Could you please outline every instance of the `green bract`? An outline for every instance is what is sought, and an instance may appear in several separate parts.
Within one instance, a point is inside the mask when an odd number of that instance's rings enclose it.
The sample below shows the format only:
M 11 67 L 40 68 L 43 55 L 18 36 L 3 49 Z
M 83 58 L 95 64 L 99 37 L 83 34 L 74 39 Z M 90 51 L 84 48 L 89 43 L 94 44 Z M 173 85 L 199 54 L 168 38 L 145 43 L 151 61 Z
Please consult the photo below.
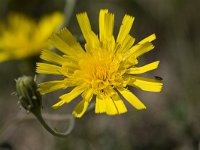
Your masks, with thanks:
M 41 101 L 41 96 L 39 92 L 38 90 L 37 92 L 37 85 L 33 79 L 32 77 L 28 76 L 21 76 L 23 77 L 19 77 L 16 81 L 16 91 L 17 95 L 19 98 L 21 105 L 28 111 L 33 112 L 40 111 L 42 106 Z

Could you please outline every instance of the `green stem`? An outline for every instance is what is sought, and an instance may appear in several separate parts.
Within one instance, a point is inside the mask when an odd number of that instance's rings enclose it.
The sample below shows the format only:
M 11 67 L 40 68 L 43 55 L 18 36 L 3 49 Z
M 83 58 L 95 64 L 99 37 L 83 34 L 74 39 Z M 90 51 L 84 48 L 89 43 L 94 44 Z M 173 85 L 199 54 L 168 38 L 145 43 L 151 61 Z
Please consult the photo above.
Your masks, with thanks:
M 58 132 L 54 130 L 46 123 L 41 114 L 41 112 L 35 112 L 37 113 L 33 113 L 36 117 L 38 120 L 42 125 L 45 129 L 53 135 L 59 137 L 67 137 L 71 132 L 73 128 L 73 124 L 69 127 L 67 131 L 63 133 L 59 132 Z
M 67 0 L 65 1 L 64 16 L 65 20 L 64 21 L 64 25 L 63 23 L 62 27 L 68 26 L 70 20 L 74 10 L 76 4 L 76 0 Z

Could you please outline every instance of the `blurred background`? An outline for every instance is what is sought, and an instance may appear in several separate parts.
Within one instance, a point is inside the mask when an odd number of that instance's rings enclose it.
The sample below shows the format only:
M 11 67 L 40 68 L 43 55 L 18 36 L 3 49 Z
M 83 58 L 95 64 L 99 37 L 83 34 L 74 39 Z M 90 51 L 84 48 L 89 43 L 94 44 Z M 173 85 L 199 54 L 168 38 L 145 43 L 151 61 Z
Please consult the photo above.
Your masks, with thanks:
M 200 0 L 194 0 L 191 1 L 183 0 L 90 0 L 1 0 L 0 3 L 0 109 L 0 150 L 123 150 L 200 150 L 200 74 L 199 70 L 200 58 Z M 22 109 L 17 104 L 18 98 L 10 94 L 15 91 L 15 79 L 23 75 L 35 76 L 35 62 L 40 61 L 39 57 L 41 48 L 45 46 L 45 41 L 52 32 L 55 31 L 63 26 L 67 26 L 72 33 L 82 42 L 83 41 L 79 27 L 76 19 L 75 14 L 83 11 L 87 11 L 94 31 L 98 34 L 98 13 L 101 8 L 107 8 L 115 14 L 115 34 L 116 36 L 122 19 L 125 14 L 129 14 L 135 17 L 135 21 L 131 33 L 136 39 L 136 42 L 155 32 L 157 37 L 154 43 L 156 49 L 142 56 L 139 61 L 142 64 L 156 60 L 162 61 L 158 69 L 147 74 L 148 77 L 159 76 L 163 78 L 164 87 L 161 93 L 150 93 L 134 89 L 131 90 L 146 104 L 147 109 L 143 111 L 138 111 L 127 104 L 129 112 L 122 115 L 116 116 L 96 115 L 93 110 L 87 113 L 80 119 L 75 119 L 75 123 L 74 128 L 71 133 L 67 138 L 60 138 L 54 137 L 45 130 L 33 116 Z M 54 116 L 54 120 L 46 118 L 48 123 L 53 127 L 63 130 L 67 129 L 71 118 L 70 114 L 76 102 L 65 106 L 58 110 L 54 110 L 50 107 L 57 99 L 58 95 L 54 93 L 45 95 L 43 103 L 44 107 L 43 113 Z M 26 25 L 21 24 L 9 14 L 21 14 Z M 31 53 L 23 53 L 23 51 L 18 55 L 13 52 L 18 49 L 29 51 Z M 60 15 L 52 19 L 51 16 L 56 13 Z M 42 80 L 42 76 L 38 76 L 38 80 Z M 56 114 L 62 118 L 55 117 Z

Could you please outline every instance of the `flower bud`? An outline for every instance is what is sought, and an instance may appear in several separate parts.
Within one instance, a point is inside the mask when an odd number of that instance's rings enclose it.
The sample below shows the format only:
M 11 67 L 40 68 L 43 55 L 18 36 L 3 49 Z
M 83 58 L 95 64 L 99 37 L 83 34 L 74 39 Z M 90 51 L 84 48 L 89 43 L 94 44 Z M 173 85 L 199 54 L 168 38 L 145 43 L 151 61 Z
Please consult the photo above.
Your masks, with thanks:
M 21 76 L 23 77 L 19 77 L 16 81 L 16 92 L 20 102 L 22 106 L 23 107 L 28 111 L 32 112 L 33 113 L 37 112 L 41 110 L 42 104 L 41 99 L 42 99 L 40 94 L 38 90 L 37 89 L 37 85 L 33 79 L 32 77 L 28 76 Z

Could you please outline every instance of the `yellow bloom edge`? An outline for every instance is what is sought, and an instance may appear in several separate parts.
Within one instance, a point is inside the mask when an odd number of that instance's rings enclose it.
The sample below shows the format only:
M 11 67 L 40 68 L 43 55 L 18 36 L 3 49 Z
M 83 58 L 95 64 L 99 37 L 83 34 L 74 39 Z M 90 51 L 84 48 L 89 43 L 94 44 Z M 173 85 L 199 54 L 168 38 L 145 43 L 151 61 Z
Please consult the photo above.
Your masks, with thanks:
M 7 23 L 0 23 L 0 63 L 5 61 L 12 60 L 19 60 L 40 54 L 42 48 L 48 47 L 50 46 L 46 45 L 49 36 L 58 29 L 61 24 L 63 23 L 64 19 L 63 14 L 59 12 L 54 12 L 51 14 L 44 16 L 37 22 L 31 18 L 26 16 L 22 14 L 14 13 L 14 12 L 9 14 Z

